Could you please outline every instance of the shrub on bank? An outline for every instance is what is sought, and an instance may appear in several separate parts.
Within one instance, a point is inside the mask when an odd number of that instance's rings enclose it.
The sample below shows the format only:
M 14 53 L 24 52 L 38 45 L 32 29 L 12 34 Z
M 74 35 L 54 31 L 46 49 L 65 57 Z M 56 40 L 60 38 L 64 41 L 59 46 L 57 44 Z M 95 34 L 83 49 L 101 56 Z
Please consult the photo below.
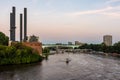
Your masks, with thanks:
M 40 56 L 37 52 L 33 52 L 32 48 L 24 46 L 24 45 L 21 44 L 23 43 L 18 43 L 14 46 L 6 46 L 0 45 L 0 65 L 15 64 L 16 64 L 31 63 L 41 61 L 42 60 L 42 56 Z

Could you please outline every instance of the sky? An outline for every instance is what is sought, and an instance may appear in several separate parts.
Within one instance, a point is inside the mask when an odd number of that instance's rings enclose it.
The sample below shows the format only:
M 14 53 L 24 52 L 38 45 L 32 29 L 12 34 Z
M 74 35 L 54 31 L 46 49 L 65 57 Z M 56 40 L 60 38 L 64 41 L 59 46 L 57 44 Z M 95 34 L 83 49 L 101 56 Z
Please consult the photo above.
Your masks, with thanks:
M 23 11 L 24 7 L 27 7 L 28 11 L 28 36 L 33 35 L 33 34 L 39 37 L 40 41 L 43 43 L 66 43 L 69 41 L 73 42 L 74 44 L 74 41 L 79 41 L 85 43 L 102 43 L 103 39 L 103 35 L 112 35 L 113 37 L 113 43 L 120 41 L 120 0 L 0 0 L 0 31 L 4 32 L 8 37 L 10 33 L 9 31 L 10 29 L 10 20 L 10 13 L 12 10 L 12 6 L 15 6 L 16 8 L 16 20 L 17 18 L 16 25 L 16 36 L 18 41 L 19 39 L 19 14 L 24 12 Z

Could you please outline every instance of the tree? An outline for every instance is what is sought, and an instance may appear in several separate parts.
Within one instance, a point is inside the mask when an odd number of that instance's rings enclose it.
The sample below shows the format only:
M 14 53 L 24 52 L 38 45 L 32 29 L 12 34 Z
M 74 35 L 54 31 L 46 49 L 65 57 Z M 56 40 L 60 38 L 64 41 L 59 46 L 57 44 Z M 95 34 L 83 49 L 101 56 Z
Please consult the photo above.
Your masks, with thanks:
M 114 52 L 119 53 L 120 53 L 120 42 L 116 43 L 115 43 L 113 47 L 114 48 Z
M 4 34 L 5 33 L 0 32 L 0 45 L 8 45 L 9 38 Z
M 30 37 L 29 42 L 38 42 L 39 37 L 38 37 L 34 35 L 33 35 L 31 36 Z
M 51 51 L 47 48 L 44 48 L 43 51 L 43 53 L 49 53 Z

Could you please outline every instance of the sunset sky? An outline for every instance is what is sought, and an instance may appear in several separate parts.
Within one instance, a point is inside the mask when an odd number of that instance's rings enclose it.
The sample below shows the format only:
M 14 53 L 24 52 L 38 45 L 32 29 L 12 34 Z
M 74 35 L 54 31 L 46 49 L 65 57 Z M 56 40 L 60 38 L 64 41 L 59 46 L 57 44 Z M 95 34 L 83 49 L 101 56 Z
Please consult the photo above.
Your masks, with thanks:
M 57 43 L 59 42 L 66 43 L 69 41 L 73 42 L 77 40 L 78 41 L 85 43 L 102 43 L 103 38 L 103 35 L 112 35 L 113 37 L 113 42 L 115 42 L 120 41 L 120 0 L 0 0 L 0 31 L 4 32 L 8 37 L 9 35 L 9 21 L 9 16 L 12 9 L 12 6 L 16 6 L 17 13 L 16 18 L 17 16 L 16 31 L 17 40 L 19 40 L 19 14 L 22 13 L 23 13 L 23 8 L 26 7 L 28 8 L 28 36 L 33 34 L 37 36 L 39 36 L 41 42 L 46 43 Z

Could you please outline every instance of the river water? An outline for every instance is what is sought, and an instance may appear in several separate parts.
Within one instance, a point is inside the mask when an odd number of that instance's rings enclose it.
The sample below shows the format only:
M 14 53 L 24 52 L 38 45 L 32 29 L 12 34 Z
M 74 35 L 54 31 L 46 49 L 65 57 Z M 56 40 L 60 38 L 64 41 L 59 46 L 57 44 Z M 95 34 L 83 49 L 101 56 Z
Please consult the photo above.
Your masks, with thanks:
M 0 66 L 0 80 L 120 80 L 120 59 L 111 58 L 107 57 L 103 57 L 94 55 L 84 54 L 75 54 L 69 53 L 71 54 L 60 54 L 50 55 L 48 60 L 45 60 L 41 63 L 30 64 L 22 65 L 3 66 Z M 72 60 L 68 63 L 70 64 L 66 64 L 65 59 L 68 58 Z

